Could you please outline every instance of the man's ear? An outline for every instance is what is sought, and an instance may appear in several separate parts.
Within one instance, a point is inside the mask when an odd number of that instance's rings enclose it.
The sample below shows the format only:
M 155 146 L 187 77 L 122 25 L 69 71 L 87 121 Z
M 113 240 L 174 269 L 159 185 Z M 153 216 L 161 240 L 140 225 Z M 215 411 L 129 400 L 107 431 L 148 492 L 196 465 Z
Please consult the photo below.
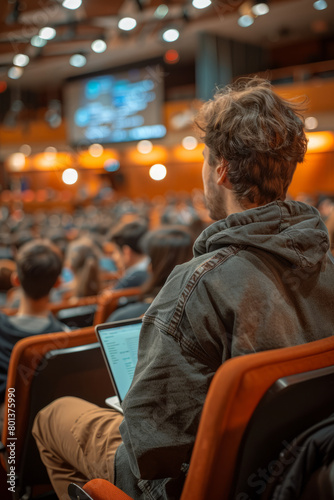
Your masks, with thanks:
M 16 271 L 13 271 L 10 278 L 12 286 L 15 287 L 19 287 L 20 285 L 20 281 L 18 275 Z
M 228 164 L 224 161 L 222 161 L 222 162 L 217 168 L 217 183 L 218 185 L 222 185 L 226 188 L 228 189 L 232 189 L 232 186 L 228 178 L 227 171 Z

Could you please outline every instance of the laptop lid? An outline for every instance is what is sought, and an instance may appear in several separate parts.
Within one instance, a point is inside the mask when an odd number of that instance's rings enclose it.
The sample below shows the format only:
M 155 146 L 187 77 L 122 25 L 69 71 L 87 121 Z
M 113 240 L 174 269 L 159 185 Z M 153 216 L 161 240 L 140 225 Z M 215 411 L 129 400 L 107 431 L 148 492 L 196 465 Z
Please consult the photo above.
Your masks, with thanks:
M 141 318 L 134 319 L 96 325 L 95 329 L 97 337 L 101 346 L 102 352 L 114 387 L 120 401 L 122 402 L 131 385 L 138 357 L 138 348 L 139 338 L 142 322 Z

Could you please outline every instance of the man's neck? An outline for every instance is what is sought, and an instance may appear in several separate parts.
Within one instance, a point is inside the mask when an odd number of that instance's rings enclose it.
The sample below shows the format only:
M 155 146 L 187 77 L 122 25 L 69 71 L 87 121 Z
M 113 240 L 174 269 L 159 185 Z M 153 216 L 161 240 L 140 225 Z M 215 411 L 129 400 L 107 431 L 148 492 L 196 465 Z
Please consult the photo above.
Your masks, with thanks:
M 18 309 L 17 315 L 20 316 L 25 315 L 41 317 L 47 317 L 49 314 L 48 303 L 49 305 L 49 297 L 47 296 L 37 300 L 32 299 L 29 297 L 27 297 L 23 292 L 20 301 L 20 305 Z
M 232 191 L 228 191 L 226 198 L 225 207 L 226 212 L 227 216 L 236 213 L 240 213 L 244 211 L 252 208 L 256 208 L 258 205 L 254 203 L 245 203 L 241 204 L 237 199 L 235 195 Z

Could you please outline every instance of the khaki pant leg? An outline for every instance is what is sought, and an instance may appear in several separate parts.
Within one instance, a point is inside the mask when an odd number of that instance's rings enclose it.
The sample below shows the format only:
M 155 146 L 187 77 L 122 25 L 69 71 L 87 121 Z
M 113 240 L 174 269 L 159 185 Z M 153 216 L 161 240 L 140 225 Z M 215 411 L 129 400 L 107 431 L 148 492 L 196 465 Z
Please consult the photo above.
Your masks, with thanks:
M 55 401 L 39 412 L 35 419 L 32 433 L 36 440 L 40 452 L 41 458 L 47 469 L 51 482 L 56 493 L 61 500 L 68 499 L 67 490 L 70 481 L 82 485 L 92 478 L 103 478 L 113 482 L 114 476 L 114 458 L 117 447 L 121 444 L 121 437 L 119 431 L 119 426 L 123 418 L 121 414 L 111 409 L 105 409 L 80 399 L 72 397 L 64 397 Z

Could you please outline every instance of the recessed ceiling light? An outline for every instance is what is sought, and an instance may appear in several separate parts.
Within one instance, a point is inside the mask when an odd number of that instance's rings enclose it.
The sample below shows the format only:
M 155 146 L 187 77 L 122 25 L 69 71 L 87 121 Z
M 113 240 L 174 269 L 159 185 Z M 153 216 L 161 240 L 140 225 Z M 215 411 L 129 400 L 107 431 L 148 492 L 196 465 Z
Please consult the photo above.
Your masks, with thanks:
M 163 4 L 160 4 L 156 9 L 154 13 L 154 17 L 159 18 L 157 19 L 162 19 L 168 14 L 169 10 L 168 6 Z
M 324 0 L 318 0 L 313 3 L 313 7 L 317 10 L 325 10 L 328 6 L 326 1 Z
M 23 69 L 20 67 L 12 66 L 8 71 L 8 77 L 12 79 L 18 79 L 21 77 L 23 73 Z
M 81 54 L 76 54 L 72 55 L 69 62 L 71 63 L 69 64 L 75 67 L 82 67 L 86 65 L 87 60 L 85 56 Z
M 16 54 L 13 59 L 13 63 L 15 66 L 24 67 L 28 64 L 30 60 L 28 56 L 24 54 Z
M 168 42 L 172 42 L 176 41 L 179 37 L 179 32 L 177 29 L 173 28 L 170 28 L 163 32 L 162 37 L 164 41 Z
M 256 2 L 252 7 L 252 11 L 254 15 L 259 16 L 261 16 L 267 14 L 269 11 L 269 7 L 267 3 L 263 2 Z
M 40 39 L 41 38 L 46 40 L 50 40 L 56 37 L 56 31 L 54 28 L 50 27 L 43 27 L 39 32 Z
M 118 26 L 121 30 L 128 31 L 129 31 L 135 28 L 137 24 L 137 23 L 135 19 L 130 17 L 125 17 L 119 20 Z
M 238 22 L 239 26 L 243 27 L 247 27 L 251 26 L 254 22 L 254 18 L 248 15 L 242 15 L 238 20 Z
M 46 45 L 47 44 L 47 40 L 40 37 L 41 36 L 36 35 L 32 37 L 30 41 L 31 45 L 35 47 L 42 47 Z
M 80 7 L 82 3 L 82 0 L 65 0 L 62 2 L 62 6 L 68 9 L 73 10 L 74 10 Z
M 107 45 L 105 41 L 100 39 L 96 39 L 98 40 L 93 41 L 91 45 L 92 50 L 96 53 L 102 53 L 106 50 L 107 46 Z
M 207 7 L 212 4 L 211 0 L 193 0 L 192 3 L 193 6 L 198 9 L 203 9 Z

